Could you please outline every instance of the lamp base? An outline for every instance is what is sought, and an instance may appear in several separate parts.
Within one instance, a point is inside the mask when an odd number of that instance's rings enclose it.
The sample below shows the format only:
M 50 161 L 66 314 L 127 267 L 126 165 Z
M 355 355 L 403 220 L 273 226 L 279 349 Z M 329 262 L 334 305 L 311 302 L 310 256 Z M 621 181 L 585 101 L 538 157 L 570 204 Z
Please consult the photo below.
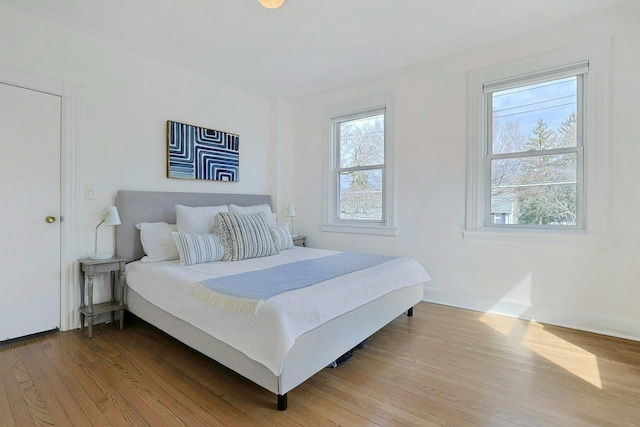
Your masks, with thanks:
M 109 259 L 113 257 L 113 255 L 107 254 L 95 254 L 97 255 L 93 255 L 89 256 L 89 259 L 100 260 Z

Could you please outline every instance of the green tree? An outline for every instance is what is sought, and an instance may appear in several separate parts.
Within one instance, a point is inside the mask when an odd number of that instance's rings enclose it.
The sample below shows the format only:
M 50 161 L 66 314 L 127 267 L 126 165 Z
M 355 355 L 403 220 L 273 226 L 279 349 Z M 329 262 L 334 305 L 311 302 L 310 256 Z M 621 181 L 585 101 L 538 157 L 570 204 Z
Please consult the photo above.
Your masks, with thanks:
M 525 148 L 529 150 L 539 150 L 550 149 L 555 148 L 556 136 L 554 131 L 548 128 L 546 123 L 544 119 L 540 118 L 539 117 L 536 128 L 532 131 L 532 135 L 528 139 L 528 141 Z
M 558 129 L 558 133 L 560 141 L 559 144 L 560 147 L 571 147 L 577 145 L 577 113 L 574 111 L 563 121 Z
M 566 225 L 575 224 L 576 212 L 576 159 L 574 154 L 557 154 L 555 155 L 536 155 L 523 158 L 521 180 L 517 194 L 518 208 L 518 223 L 524 224 L 553 225 L 561 224 Z M 574 112 L 562 123 L 557 132 L 549 128 L 543 119 L 539 119 L 536 127 L 528 139 L 526 148 L 533 151 L 553 149 L 566 144 L 571 144 L 571 140 L 575 141 L 577 122 Z
M 556 220 L 561 223 L 568 224 L 575 224 L 577 213 L 577 191 L 576 184 L 568 184 L 561 186 L 556 186 L 555 190 L 553 194 L 555 203 Z M 578 140 L 578 121 L 576 111 L 573 111 L 561 124 L 557 130 L 559 147 L 576 147 Z M 555 162 L 553 166 L 555 175 L 560 182 L 576 182 L 577 172 L 577 155 L 567 155 Z

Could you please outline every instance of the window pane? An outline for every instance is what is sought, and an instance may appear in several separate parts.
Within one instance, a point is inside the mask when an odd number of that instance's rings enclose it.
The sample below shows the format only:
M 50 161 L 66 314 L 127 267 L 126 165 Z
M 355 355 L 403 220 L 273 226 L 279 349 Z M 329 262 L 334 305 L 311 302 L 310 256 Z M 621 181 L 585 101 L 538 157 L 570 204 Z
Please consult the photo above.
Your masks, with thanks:
M 371 169 L 373 170 L 355 171 L 343 173 L 339 173 L 339 219 L 348 219 L 369 220 L 382 221 L 382 169 Z
M 491 93 L 493 119 L 492 152 L 496 154 L 577 146 L 577 76 L 528 85 Z
M 384 115 L 378 115 L 370 117 L 342 122 L 339 125 L 340 168 L 346 168 L 362 166 L 382 165 L 384 162 Z
M 577 154 L 571 153 L 551 156 L 534 156 L 519 158 L 492 160 L 491 165 L 491 224 L 500 224 L 572 225 L 576 225 L 577 205 Z

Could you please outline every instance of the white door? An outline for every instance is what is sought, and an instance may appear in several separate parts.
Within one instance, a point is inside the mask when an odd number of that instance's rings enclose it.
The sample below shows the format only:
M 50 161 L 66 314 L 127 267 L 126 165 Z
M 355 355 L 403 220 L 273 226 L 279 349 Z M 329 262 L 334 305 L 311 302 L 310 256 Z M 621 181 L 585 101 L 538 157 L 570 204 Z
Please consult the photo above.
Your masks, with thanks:
M 57 328 L 60 324 L 60 243 L 61 239 L 60 212 L 61 97 L 0 83 L 0 225 L 2 232 L 0 239 L 0 341 Z

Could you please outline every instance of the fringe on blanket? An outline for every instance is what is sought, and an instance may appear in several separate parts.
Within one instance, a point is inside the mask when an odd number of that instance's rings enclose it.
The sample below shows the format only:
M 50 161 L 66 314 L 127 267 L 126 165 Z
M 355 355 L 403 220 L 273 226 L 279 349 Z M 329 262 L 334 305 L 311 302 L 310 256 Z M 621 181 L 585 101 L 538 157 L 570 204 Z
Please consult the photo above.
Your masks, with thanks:
M 230 311 L 242 313 L 252 313 L 257 316 L 263 301 L 259 299 L 246 298 L 222 294 L 214 292 L 200 284 L 196 284 L 192 291 L 192 295 L 207 304 Z

